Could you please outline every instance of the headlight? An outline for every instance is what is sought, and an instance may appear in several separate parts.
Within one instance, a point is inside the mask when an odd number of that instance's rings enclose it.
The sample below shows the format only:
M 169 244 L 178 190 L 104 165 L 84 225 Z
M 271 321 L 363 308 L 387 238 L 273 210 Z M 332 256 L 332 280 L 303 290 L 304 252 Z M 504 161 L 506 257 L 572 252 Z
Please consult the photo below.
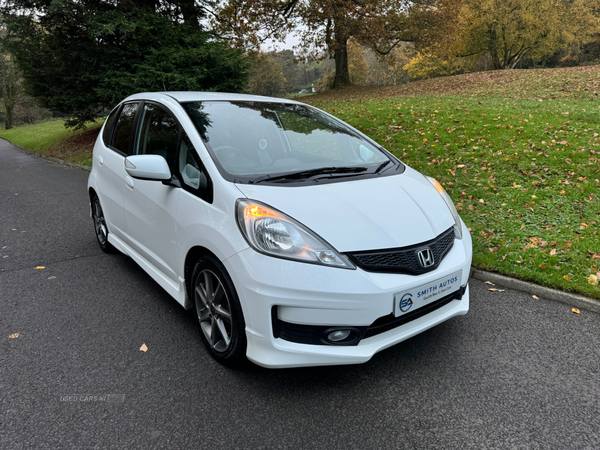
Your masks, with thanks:
M 454 228 L 455 232 L 456 239 L 462 239 L 462 231 L 461 220 L 455 206 L 452 201 L 450 197 L 438 181 L 432 178 L 427 176 L 427 178 L 442 197 L 450 210 L 455 222 Z
M 325 241 L 310 230 L 295 220 L 276 210 L 262 203 L 240 198 L 236 205 L 236 216 L 239 228 L 250 246 L 258 252 L 272 256 L 304 262 L 349 269 L 355 269 L 354 265 L 345 257 L 339 253 Z

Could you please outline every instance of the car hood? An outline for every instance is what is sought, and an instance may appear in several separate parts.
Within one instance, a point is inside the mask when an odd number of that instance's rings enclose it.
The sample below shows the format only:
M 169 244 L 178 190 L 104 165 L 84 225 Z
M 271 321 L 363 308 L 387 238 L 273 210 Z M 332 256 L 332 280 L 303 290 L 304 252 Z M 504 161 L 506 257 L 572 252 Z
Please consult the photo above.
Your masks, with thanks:
M 328 242 L 338 251 L 343 252 L 404 247 L 433 239 L 454 224 L 454 220 L 445 202 L 428 180 L 419 173 L 407 167 L 403 174 L 398 175 L 326 184 L 301 186 L 236 184 L 239 190 L 250 199 L 266 203 L 302 223 Z

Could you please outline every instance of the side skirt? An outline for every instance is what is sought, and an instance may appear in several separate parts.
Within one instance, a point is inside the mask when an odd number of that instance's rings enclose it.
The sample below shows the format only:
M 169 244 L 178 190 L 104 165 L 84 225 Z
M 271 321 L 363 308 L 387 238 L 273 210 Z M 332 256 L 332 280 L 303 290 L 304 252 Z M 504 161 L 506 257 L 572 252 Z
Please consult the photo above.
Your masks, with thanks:
M 189 309 L 190 304 L 187 298 L 184 280 L 180 279 L 176 282 L 171 279 L 153 265 L 121 240 L 113 234 L 109 234 L 108 239 L 111 244 L 120 251 L 130 257 L 155 281 L 170 295 L 179 303 L 187 309 Z

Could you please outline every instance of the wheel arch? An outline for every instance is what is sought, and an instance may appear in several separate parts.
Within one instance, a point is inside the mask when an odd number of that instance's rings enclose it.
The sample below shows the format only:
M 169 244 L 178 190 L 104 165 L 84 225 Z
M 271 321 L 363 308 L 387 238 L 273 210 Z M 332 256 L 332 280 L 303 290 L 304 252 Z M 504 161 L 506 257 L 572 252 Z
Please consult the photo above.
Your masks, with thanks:
M 89 187 L 88 190 L 88 194 L 90 202 L 90 205 L 94 196 L 97 196 L 97 193 L 93 187 Z
M 192 294 L 192 273 L 198 259 L 203 256 L 210 256 L 214 258 L 218 261 L 221 261 L 214 253 L 204 246 L 197 245 L 188 250 L 184 263 L 184 271 L 186 295 L 184 307 L 188 311 L 192 306 L 191 302 Z

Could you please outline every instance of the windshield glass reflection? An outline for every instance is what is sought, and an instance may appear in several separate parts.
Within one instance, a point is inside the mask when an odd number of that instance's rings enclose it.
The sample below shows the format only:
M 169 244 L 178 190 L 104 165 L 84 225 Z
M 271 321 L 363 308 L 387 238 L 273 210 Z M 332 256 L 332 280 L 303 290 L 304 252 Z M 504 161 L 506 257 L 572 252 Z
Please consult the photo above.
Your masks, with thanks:
M 277 175 L 294 172 L 326 168 L 377 166 L 389 159 L 387 155 L 344 124 L 315 109 L 303 105 L 259 102 L 244 102 L 211 101 L 187 103 L 183 105 L 205 143 L 222 169 L 230 175 L 250 178 L 254 176 Z

